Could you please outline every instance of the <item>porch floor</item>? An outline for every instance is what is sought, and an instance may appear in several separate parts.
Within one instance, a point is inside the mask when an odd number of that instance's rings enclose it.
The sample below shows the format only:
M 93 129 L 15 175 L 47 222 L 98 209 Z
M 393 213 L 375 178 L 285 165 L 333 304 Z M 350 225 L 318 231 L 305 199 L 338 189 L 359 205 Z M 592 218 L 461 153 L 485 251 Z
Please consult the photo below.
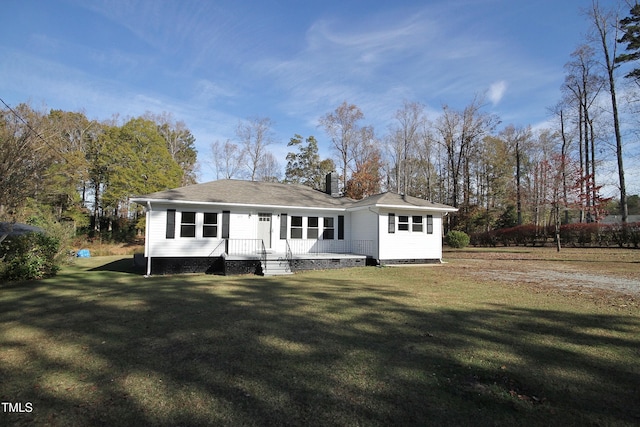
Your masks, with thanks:
M 296 254 L 292 255 L 292 259 L 300 259 L 304 260 L 311 259 L 367 259 L 366 255 L 343 253 L 307 253 L 303 254 Z M 225 259 L 231 261 L 246 260 L 259 259 L 261 258 L 260 254 L 250 255 L 252 254 L 232 255 L 234 254 L 225 256 Z M 269 261 L 273 260 L 286 259 L 286 253 L 271 252 L 267 252 L 266 256 Z

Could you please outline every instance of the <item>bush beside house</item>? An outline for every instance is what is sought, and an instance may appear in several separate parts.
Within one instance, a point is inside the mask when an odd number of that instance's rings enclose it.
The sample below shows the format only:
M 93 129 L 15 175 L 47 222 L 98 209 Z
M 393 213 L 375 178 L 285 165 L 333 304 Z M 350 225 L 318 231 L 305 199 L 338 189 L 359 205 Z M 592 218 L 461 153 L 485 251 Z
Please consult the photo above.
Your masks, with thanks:
M 453 248 L 463 248 L 469 245 L 470 241 L 470 236 L 465 233 L 461 231 L 452 230 L 447 233 L 446 237 L 446 241 L 447 245 Z
M 8 238 L 0 244 L 0 281 L 11 281 L 39 279 L 55 275 L 59 268 L 56 258 L 60 244 L 58 239 L 47 235 L 43 233 L 30 233 Z

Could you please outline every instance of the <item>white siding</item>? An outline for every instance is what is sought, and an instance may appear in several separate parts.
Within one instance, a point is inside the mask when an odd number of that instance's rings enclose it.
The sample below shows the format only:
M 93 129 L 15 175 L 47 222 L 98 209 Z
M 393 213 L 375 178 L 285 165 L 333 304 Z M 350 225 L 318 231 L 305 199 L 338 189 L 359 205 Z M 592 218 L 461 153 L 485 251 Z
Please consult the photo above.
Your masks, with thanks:
M 323 218 L 328 217 L 334 218 L 334 240 L 338 241 L 338 215 L 345 215 L 345 241 L 350 240 L 350 222 L 348 213 L 331 211 L 309 210 L 283 211 L 255 210 L 235 211 L 221 207 L 211 208 L 195 205 L 152 205 L 152 209 L 148 216 L 148 241 L 146 246 L 145 255 L 153 257 L 195 257 L 218 256 L 224 249 L 224 242 L 221 238 L 222 234 L 223 211 L 230 211 L 229 218 L 229 236 L 230 240 L 256 239 L 258 228 L 258 212 L 272 213 L 271 227 L 272 245 L 272 251 L 285 253 L 286 249 L 286 241 L 280 239 L 280 214 L 287 213 L 287 238 L 291 239 L 291 216 L 302 216 L 305 243 L 313 244 L 306 241 L 308 221 L 309 216 L 319 217 L 319 235 L 322 236 L 323 228 Z M 180 237 L 180 229 L 182 212 L 196 212 L 196 237 Z M 214 212 L 218 214 L 218 238 L 203 237 L 204 212 Z M 167 209 L 175 209 L 175 238 L 166 239 Z M 233 243 L 243 245 L 240 241 Z
M 384 260 L 419 259 L 442 259 L 442 214 L 438 212 L 431 212 L 425 211 L 421 212 L 397 210 L 391 211 L 381 211 L 379 223 L 380 242 L 379 249 L 380 250 L 379 259 Z M 433 215 L 433 234 L 427 234 L 426 219 L 424 219 L 422 232 L 415 232 L 411 230 L 411 222 L 409 224 L 409 231 L 398 230 L 398 220 L 400 215 L 408 215 L 410 220 L 412 215 L 420 215 L 424 217 L 428 215 Z M 388 233 L 388 213 L 395 213 L 395 233 Z
M 355 211 L 351 213 L 351 235 L 354 240 L 368 240 L 372 242 L 373 252 L 370 256 L 379 259 L 379 254 L 378 241 L 379 237 L 378 226 L 378 214 L 370 210 L 366 209 L 364 210 Z
M 157 257 L 185 257 L 210 256 L 219 246 L 222 240 L 220 239 L 222 224 L 222 211 L 218 212 L 218 238 L 204 238 L 202 234 L 204 214 L 202 210 L 199 211 L 194 208 L 185 207 L 176 211 L 175 220 L 175 237 L 172 239 L 166 239 L 167 213 L 167 208 L 152 206 L 152 210 L 149 214 L 148 234 L 147 251 L 146 256 Z M 196 237 L 180 237 L 181 214 L 183 211 L 190 212 L 196 212 Z M 216 212 L 211 210 L 206 210 L 206 212 Z

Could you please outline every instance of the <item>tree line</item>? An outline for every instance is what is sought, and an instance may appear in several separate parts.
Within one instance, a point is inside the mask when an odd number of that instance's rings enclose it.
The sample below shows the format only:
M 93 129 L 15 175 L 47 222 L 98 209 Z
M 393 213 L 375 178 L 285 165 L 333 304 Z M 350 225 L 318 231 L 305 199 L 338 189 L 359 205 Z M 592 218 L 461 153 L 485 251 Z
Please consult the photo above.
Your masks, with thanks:
M 41 112 L 23 103 L 13 108 L 6 105 L 0 111 L 0 219 L 26 220 L 30 209 L 24 209 L 35 204 L 48 207 L 57 220 L 66 220 L 92 232 L 111 231 L 119 218 L 129 218 L 129 197 L 134 194 L 142 194 L 193 183 L 196 178 L 196 160 L 195 139 L 183 122 L 174 120 L 170 114 L 149 114 L 121 122 L 117 117 L 103 122 L 88 119 L 83 113 L 58 110 Z
M 624 168 L 625 151 L 624 130 L 637 129 L 635 110 L 640 74 L 634 67 L 622 80 L 618 75 L 620 65 L 635 64 L 640 56 L 640 6 L 633 6 L 626 17 L 602 10 L 595 0 L 586 14 L 593 28 L 586 42 L 575 49 L 566 65 L 560 100 L 548 110 L 553 121 L 547 130 L 502 123 L 499 117 L 487 111 L 483 96 L 475 96 L 461 109 L 444 104 L 436 117 L 429 117 L 422 102 L 406 100 L 391 116 L 391 126 L 379 133 L 358 106 L 346 101 L 317 119 L 331 149 L 331 158 L 321 158 L 315 136 L 294 134 L 289 140 L 284 169 L 270 148 L 275 142 L 273 121 L 261 116 L 240 121 L 233 139 L 211 143 L 210 162 L 218 179 L 232 178 L 298 183 L 322 190 L 326 173 L 335 170 L 339 174 L 341 192 L 355 200 L 387 190 L 459 207 L 449 226 L 471 233 L 529 223 L 540 227 L 563 223 L 599 221 L 606 213 L 618 213 L 624 222 L 637 208 L 638 196 L 627 197 Z M 67 219 L 91 231 L 110 231 L 119 220 L 135 218 L 128 197 L 195 183 L 197 168 L 195 139 L 185 124 L 166 113 L 103 121 L 89 120 L 83 113 L 52 110 L 44 113 L 24 104 L 0 109 L 0 218 L 19 217 L 28 200 L 50 208 L 58 219 Z M 604 170 L 609 163 L 616 167 L 619 198 L 615 203 L 602 194 Z M 617 96 L 620 84 L 625 97 Z

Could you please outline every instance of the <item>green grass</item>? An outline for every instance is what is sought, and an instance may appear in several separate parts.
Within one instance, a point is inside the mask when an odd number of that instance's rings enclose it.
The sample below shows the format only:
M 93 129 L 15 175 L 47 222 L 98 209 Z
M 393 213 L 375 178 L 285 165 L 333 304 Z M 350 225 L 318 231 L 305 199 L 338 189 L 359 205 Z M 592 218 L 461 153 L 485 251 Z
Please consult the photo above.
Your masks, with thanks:
M 32 413 L 0 413 L 0 425 L 230 425 L 638 425 L 640 419 L 640 310 L 637 305 L 613 306 L 582 298 L 496 283 L 484 283 L 456 275 L 456 259 L 447 265 L 418 268 L 366 268 L 302 273 L 285 277 L 187 275 L 144 278 L 127 270 L 130 261 L 114 257 L 83 260 L 63 269 L 57 277 L 37 282 L 0 287 L 0 402 L 32 402 Z

